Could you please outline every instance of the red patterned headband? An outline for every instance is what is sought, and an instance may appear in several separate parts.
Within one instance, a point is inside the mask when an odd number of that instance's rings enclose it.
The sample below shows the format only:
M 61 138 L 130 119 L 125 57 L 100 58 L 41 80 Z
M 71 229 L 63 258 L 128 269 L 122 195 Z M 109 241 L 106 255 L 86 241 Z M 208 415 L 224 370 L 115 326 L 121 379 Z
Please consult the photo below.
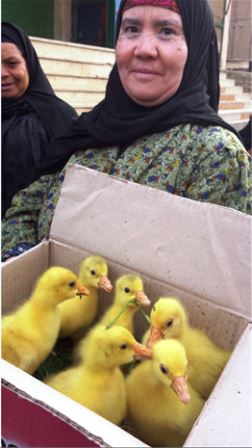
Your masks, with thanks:
M 122 10 L 122 15 L 127 10 L 135 6 L 149 5 L 153 6 L 157 6 L 170 9 L 171 10 L 179 14 L 180 14 L 180 12 L 176 0 L 126 0 L 124 6 Z

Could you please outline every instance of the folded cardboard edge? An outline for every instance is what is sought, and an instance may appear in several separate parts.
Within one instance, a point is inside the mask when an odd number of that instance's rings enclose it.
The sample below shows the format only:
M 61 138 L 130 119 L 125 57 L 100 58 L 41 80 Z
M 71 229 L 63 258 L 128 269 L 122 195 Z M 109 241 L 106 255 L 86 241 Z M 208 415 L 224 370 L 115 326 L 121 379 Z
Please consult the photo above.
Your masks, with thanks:
M 250 270 L 251 255 L 249 242 L 250 236 L 251 217 L 242 213 L 213 204 L 197 202 L 162 191 L 120 179 L 80 166 L 69 165 L 59 200 L 57 205 L 51 229 L 51 238 L 78 248 L 82 248 L 92 253 L 98 253 L 115 262 L 152 276 L 160 280 L 170 281 L 183 289 L 187 286 L 192 292 L 213 302 L 217 296 L 220 304 L 252 319 L 252 312 L 250 302 L 251 293 Z

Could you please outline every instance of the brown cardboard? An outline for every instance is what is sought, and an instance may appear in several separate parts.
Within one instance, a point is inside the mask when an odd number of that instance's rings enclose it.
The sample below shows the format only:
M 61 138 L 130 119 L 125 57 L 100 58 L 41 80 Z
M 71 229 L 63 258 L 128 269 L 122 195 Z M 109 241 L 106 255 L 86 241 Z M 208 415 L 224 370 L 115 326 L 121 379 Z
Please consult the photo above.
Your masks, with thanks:
M 196 202 L 164 192 L 127 181 L 119 181 L 108 176 L 79 166 L 71 166 L 68 171 L 51 230 L 52 239 L 92 252 L 97 252 L 118 263 L 166 282 L 184 289 L 245 317 L 252 316 L 249 294 L 250 290 L 250 241 L 251 217 L 233 210 L 211 204 Z
M 50 242 L 45 241 L 21 256 L 4 264 L 2 271 L 3 313 L 7 312 L 29 295 L 35 280 L 48 266 L 60 264 L 78 272 L 79 261 L 88 254 L 99 254 L 107 259 L 112 281 L 123 273 L 135 271 L 142 275 L 146 291 L 153 303 L 160 295 L 175 295 L 181 298 L 188 310 L 191 323 L 204 329 L 214 340 L 225 348 L 234 350 L 230 360 L 186 442 L 184 446 L 251 446 L 251 435 L 248 424 L 251 407 L 248 398 L 251 394 L 249 363 L 245 361 L 252 358 L 249 352 L 251 311 L 250 258 L 250 241 L 251 217 L 238 212 L 211 204 L 203 204 L 129 182 L 120 180 L 82 167 L 69 166 L 51 229 Z M 99 417 L 11 365 L 3 361 L 2 377 L 20 389 L 30 392 L 30 396 L 48 403 L 79 424 L 95 437 L 101 438 L 105 444 L 112 446 L 146 446 L 123 430 L 106 421 L 100 426 Z M 147 324 L 139 314 L 136 319 L 136 336 L 140 338 Z M 100 299 L 100 312 L 107 307 L 111 298 L 105 292 Z M 239 412 L 242 405 L 243 415 Z M 220 414 L 226 410 L 225 416 Z

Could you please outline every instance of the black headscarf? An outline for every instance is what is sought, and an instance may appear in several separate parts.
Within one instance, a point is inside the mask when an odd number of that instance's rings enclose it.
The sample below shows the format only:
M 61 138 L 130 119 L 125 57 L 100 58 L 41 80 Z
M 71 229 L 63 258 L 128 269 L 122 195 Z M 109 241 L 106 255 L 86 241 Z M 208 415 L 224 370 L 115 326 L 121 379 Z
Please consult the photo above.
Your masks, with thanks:
M 2 42 L 9 42 L 15 44 L 18 48 L 26 61 L 30 79 L 28 88 L 22 97 L 18 98 L 2 98 L 2 121 L 15 115 L 20 115 L 25 113 L 30 110 L 35 110 L 37 114 L 44 126 L 50 138 L 50 139 L 65 132 L 66 127 L 70 124 L 71 118 L 78 116 L 72 107 L 56 96 L 47 78 L 42 69 L 36 52 L 27 34 L 20 28 L 10 23 L 2 22 Z
M 182 19 L 185 36 L 188 48 L 188 57 L 180 87 L 174 95 L 162 104 L 154 107 L 144 107 L 137 104 L 127 95 L 120 81 L 116 63 L 111 72 L 107 85 L 105 99 L 96 106 L 92 111 L 82 114 L 74 124 L 66 135 L 53 142 L 53 157 L 46 161 L 52 170 L 58 169 L 65 164 L 72 153 L 79 149 L 90 148 L 101 148 L 108 145 L 127 145 L 136 139 L 149 134 L 166 131 L 179 124 L 194 124 L 206 126 L 213 125 L 220 126 L 236 133 L 232 126 L 222 120 L 217 113 L 219 98 L 219 67 L 217 41 L 212 12 L 206 0 L 177 0 Z M 119 33 L 121 21 L 121 13 L 125 0 L 123 0 L 119 8 L 117 24 L 117 38 Z

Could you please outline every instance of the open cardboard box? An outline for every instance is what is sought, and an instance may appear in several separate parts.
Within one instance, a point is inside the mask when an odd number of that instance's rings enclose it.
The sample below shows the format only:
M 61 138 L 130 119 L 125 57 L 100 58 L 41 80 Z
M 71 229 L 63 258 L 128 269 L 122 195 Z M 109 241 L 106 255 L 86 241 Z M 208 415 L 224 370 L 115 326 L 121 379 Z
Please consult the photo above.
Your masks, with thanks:
M 192 201 L 164 192 L 122 180 L 79 166 L 69 165 L 51 229 L 50 240 L 44 241 L 24 254 L 5 263 L 2 268 L 2 311 L 4 315 L 30 295 L 36 279 L 50 265 L 59 265 L 68 267 L 77 273 L 80 261 L 88 254 L 99 254 L 107 259 L 109 266 L 109 276 L 113 282 L 121 273 L 138 272 L 144 280 L 145 291 L 153 302 L 161 295 L 179 297 L 187 308 L 191 324 L 205 330 L 210 337 L 226 349 L 233 349 L 232 355 L 204 408 L 196 422 L 184 445 L 189 447 L 248 447 L 252 445 L 251 424 L 251 327 L 250 240 L 251 218 L 244 214 L 219 206 Z M 139 447 L 147 445 L 130 434 L 61 394 L 2 359 L 2 434 L 6 439 L 24 446 L 92 446 Z M 146 328 L 146 322 L 141 314 L 136 316 L 135 327 L 138 340 Z M 106 292 L 100 295 L 100 313 L 106 308 L 112 299 Z

